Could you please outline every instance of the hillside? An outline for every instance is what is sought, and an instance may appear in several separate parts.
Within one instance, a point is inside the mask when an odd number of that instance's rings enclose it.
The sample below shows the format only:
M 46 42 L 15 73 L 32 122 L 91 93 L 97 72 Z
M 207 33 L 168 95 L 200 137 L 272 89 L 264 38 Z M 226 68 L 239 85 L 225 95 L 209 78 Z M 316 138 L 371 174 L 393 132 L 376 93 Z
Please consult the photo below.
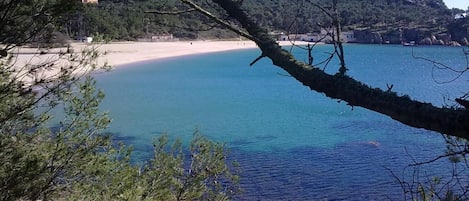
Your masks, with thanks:
M 404 26 L 423 26 L 437 25 L 437 22 L 446 21 L 452 16 L 450 11 L 441 0 L 421 0 L 417 1 L 405 0 L 353 0 L 345 1 L 339 1 L 338 8 L 343 26 L 350 27 L 370 27 L 393 26 L 399 25 Z M 244 6 L 263 24 L 278 29 L 287 30 L 295 15 L 299 12 L 299 16 L 297 25 L 302 32 L 313 31 L 318 29 L 317 22 L 323 23 L 328 21 L 326 16 L 318 9 L 312 5 L 307 3 L 301 4 L 296 4 L 291 1 L 285 0 L 272 1 L 258 0 L 251 0 L 244 3 Z M 314 2 L 326 8 L 331 6 L 331 1 L 325 0 L 316 0 Z
M 72 37 L 98 35 L 111 40 L 134 40 L 160 34 L 172 34 L 178 38 L 194 39 L 199 38 L 225 38 L 236 37 L 232 33 L 206 25 L 210 22 L 195 13 L 185 13 L 183 18 L 179 16 L 147 14 L 143 12 L 149 10 L 174 11 L 183 7 L 175 1 L 162 1 L 124 0 L 102 0 L 97 4 L 84 5 L 82 11 L 71 16 L 71 20 L 65 25 L 66 33 Z M 410 40 L 421 42 L 424 38 L 447 37 L 448 27 L 454 22 L 454 14 L 461 11 L 448 9 L 441 0 L 339 0 L 338 8 L 341 19 L 341 23 L 345 30 L 357 30 L 358 37 L 364 38 L 358 42 L 366 43 L 373 42 L 389 42 L 393 43 Z M 271 30 L 300 33 L 316 32 L 330 24 L 330 19 L 316 7 L 306 1 L 297 1 L 301 3 L 286 0 L 244 0 L 242 5 L 261 25 Z M 327 9 L 332 5 L 330 0 L 311 0 Z M 382 40 L 369 41 L 369 35 L 376 37 L 377 33 Z M 459 33 L 458 26 L 451 26 L 454 33 Z M 208 1 L 199 1 L 206 4 Z M 464 38 L 459 36 L 458 40 Z

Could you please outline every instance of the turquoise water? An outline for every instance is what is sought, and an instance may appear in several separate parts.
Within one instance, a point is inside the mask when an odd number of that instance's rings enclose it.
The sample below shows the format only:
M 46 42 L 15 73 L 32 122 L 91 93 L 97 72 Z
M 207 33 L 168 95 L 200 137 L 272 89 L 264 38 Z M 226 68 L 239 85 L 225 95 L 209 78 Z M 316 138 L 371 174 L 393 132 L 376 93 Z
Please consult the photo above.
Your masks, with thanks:
M 252 67 L 247 65 L 260 54 L 258 50 L 245 50 L 210 54 L 189 56 L 136 64 L 116 69 L 109 73 L 96 75 L 99 87 L 107 93 L 102 108 L 109 111 L 113 119 L 110 132 L 116 134 L 116 138 L 134 146 L 136 160 L 144 160 L 151 156 L 153 139 L 163 133 L 188 141 L 196 128 L 213 140 L 227 143 L 231 150 L 230 158 L 234 158 L 240 163 L 242 171 L 241 185 L 245 192 L 236 199 L 243 200 L 381 200 L 388 198 L 402 199 L 403 193 L 396 181 L 386 169 L 402 173 L 403 169 L 414 160 L 427 160 L 444 152 L 444 144 L 440 135 L 425 130 L 410 128 L 379 114 L 359 108 L 352 108 L 343 102 L 338 102 L 308 89 L 273 65 L 265 58 Z M 444 97 L 457 97 L 469 90 L 467 74 L 448 84 L 439 84 L 435 81 L 450 80 L 457 75 L 448 71 L 437 70 L 431 63 L 412 58 L 412 53 L 439 61 L 458 68 L 465 67 L 465 61 L 461 48 L 433 47 L 418 47 L 349 45 L 345 47 L 349 75 L 375 87 L 386 88 L 386 84 L 394 84 L 393 90 L 403 94 L 408 94 L 422 101 L 430 101 L 437 105 L 452 102 L 445 101 Z M 330 46 L 324 45 L 315 50 L 315 62 L 327 57 Z M 448 164 L 444 161 L 428 167 L 431 173 L 443 174 Z M 333 61 L 325 70 L 329 72 L 337 71 L 337 62 Z M 294 52 L 300 60 L 306 60 L 305 53 L 295 48 Z

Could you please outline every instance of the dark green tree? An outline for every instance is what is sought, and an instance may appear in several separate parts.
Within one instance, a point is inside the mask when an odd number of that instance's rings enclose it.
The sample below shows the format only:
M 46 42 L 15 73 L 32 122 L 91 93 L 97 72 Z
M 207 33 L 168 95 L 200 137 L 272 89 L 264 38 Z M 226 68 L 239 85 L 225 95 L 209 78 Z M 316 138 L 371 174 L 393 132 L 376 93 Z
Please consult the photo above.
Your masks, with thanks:
M 45 36 L 64 27 L 53 25 L 74 16 L 67 15 L 76 11 L 71 3 L 81 1 L 56 0 L 13 0 L 0 2 L 0 14 L 2 18 L 0 30 L 1 53 L 0 60 L 0 162 L 0 200 L 188 200 L 227 200 L 237 189 L 236 184 L 237 176 L 230 173 L 231 167 L 226 164 L 226 150 L 222 144 L 214 143 L 196 133 L 189 149 L 176 142 L 171 147 L 166 136 L 158 138 L 154 143 L 155 155 L 151 161 L 141 167 L 131 163 L 131 149 L 112 141 L 110 135 L 104 132 L 111 120 L 108 114 L 99 110 L 99 105 L 105 94 L 96 88 L 91 72 L 109 67 L 97 65 L 96 59 L 101 55 L 92 45 L 78 52 L 69 47 L 49 49 L 44 48 L 38 49 L 30 48 L 24 53 L 38 59 L 24 64 L 18 61 L 18 52 L 24 51 L 24 46 L 35 42 L 38 36 Z

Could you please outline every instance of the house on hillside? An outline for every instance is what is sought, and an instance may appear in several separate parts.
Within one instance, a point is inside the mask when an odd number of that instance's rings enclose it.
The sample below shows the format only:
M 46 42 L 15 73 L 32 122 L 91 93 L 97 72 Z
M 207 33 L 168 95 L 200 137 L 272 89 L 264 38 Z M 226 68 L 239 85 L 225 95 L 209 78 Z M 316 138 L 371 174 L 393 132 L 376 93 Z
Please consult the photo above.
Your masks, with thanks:
M 317 41 L 320 39 L 318 34 L 314 33 L 309 33 L 305 34 L 291 34 L 285 35 L 287 34 L 282 34 L 278 35 L 278 40 L 281 41 L 303 41 L 312 42 Z
M 454 19 L 457 19 L 455 20 L 459 19 L 463 19 L 467 17 L 468 16 L 468 12 L 464 13 L 459 13 L 455 15 Z
M 87 4 L 85 3 L 97 4 L 98 2 L 98 0 L 81 0 L 83 2 L 81 3 Z

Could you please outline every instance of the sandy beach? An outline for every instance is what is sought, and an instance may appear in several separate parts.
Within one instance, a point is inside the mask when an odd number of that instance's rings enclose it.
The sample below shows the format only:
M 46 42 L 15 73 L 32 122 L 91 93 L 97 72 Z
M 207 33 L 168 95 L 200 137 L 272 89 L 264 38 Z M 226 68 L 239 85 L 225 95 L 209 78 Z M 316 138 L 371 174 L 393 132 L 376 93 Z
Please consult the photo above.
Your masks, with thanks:
M 175 42 L 118 42 L 102 44 L 98 43 L 94 44 L 78 43 L 72 43 L 71 46 L 76 53 L 86 48 L 96 48 L 101 54 L 98 60 L 100 64 L 106 62 L 112 66 L 116 66 L 144 61 L 173 57 L 225 51 L 257 48 L 256 44 L 251 41 L 179 41 Z M 18 52 L 17 65 L 23 65 L 27 63 L 34 63 L 40 60 L 46 60 L 53 56 L 53 53 L 59 52 L 61 49 L 53 49 L 48 51 L 49 54 L 37 56 L 37 50 L 32 48 L 20 48 L 13 53 Z M 288 41 L 282 41 L 278 43 L 283 46 L 292 44 Z M 296 42 L 296 44 L 307 44 L 304 42 Z M 65 51 L 62 47 L 61 51 Z
M 121 65 L 144 61 L 166 58 L 198 54 L 244 49 L 250 49 L 257 48 L 257 45 L 251 41 L 179 41 L 177 42 L 128 42 L 97 45 L 99 51 L 105 53 L 99 60 L 101 62 L 106 62 L 112 66 L 117 67 Z M 279 45 L 291 45 L 291 43 L 287 41 L 280 41 Z M 81 48 L 86 44 L 74 44 L 75 48 Z M 296 44 L 307 44 L 304 42 L 296 42 Z
M 166 58 L 190 55 L 216 52 L 243 49 L 250 49 L 258 47 L 251 41 L 182 41 L 180 42 L 128 42 L 97 45 L 99 51 L 105 54 L 98 60 L 101 62 L 108 62 L 111 66 L 118 67 L 121 65 L 144 61 Z M 83 44 L 74 44 L 78 47 L 85 45 Z
M 116 68 L 123 65 L 145 61 L 182 56 L 226 51 L 257 48 L 256 44 L 251 41 L 179 41 L 175 42 L 124 42 L 102 43 L 94 43 L 90 44 L 84 43 L 71 43 L 71 47 L 76 54 L 86 49 L 93 49 L 99 51 L 99 56 L 96 64 L 99 66 L 106 64 Z M 57 59 L 60 52 L 66 52 L 68 48 L 58 48 L 46 50 L 40 55 L 38 48 L 28 48 L 20 47 L 15 49 L 11 52 L 16 56 L 14 64 L 17 68 L 28 69 L 23 67 L 35 64 L 35 65 L 52 61 L 59 65 L 55 66 L 69 66 L 69 58 L 63 59 Z M 57 74 L 59 67 L 55 69 L 50 69 L 41 73 L 40 77 L 52 77 Z M 282 41 L 278 43 L 283 46 L 291 45 L 290 41 Z M 306 42 L 294 42 L 298 45 L 306 45 Z

